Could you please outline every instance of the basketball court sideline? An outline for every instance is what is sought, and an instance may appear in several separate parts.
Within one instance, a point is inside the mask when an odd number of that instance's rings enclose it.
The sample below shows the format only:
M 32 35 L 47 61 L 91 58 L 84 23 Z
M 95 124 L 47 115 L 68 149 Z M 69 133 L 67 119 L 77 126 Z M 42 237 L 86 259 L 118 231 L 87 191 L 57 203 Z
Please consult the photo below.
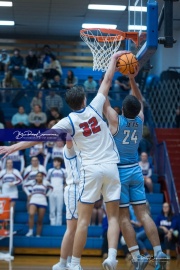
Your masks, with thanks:
M 16 256 L 14 261 L 10 262 L 0 261 L 0 270 L 51 270 L 53 265 L 57 262 L 59 258 L 55 256 L 49 256 L 47 257 L 43 256 Z M 102 258 L 96 257 L 83 257 L 82 262 L 82 264 L 83 270 L 100 270 L 102 269 L 101 265 L 102 261 Z M 133 266 L 129 260 L 128 262 L 123 258 L 118 258 L 118 265 L 117 270 L 133 270 Z M 171 262 L 167 266 L 167 270 L 176 270 L 180 269 L 180 262 L 178 267 L 177 262 L 176 260 L 171 260 Z M 146 270 L 152 270 L 154 269 L 151 265 L 147 266 Z

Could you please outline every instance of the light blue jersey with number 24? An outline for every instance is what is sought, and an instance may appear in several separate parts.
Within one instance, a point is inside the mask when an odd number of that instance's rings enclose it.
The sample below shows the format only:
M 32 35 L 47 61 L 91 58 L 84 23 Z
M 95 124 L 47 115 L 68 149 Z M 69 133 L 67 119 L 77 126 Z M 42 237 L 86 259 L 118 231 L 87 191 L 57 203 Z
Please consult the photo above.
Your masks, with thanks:
M 129 165 L 138 162 L 138 149 L 139 143 L 142 137 L 143 125 L 143 120 L 138 116 L 134 119 L 129 119 L 125 117 L 122 115 L 120 115 L 119 118 L 118 130 L 114 136 L 114 138 L 120 157 L 120 164 Z

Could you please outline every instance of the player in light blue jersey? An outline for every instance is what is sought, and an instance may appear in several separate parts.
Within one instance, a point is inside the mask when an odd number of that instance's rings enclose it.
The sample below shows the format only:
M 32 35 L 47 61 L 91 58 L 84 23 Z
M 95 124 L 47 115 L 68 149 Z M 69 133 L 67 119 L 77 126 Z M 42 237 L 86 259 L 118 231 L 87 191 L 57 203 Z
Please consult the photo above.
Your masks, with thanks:
M 138 149 L 139 143 L 142 137 L 143 123 L 144 117 L 143 113 L 142 96 L 135 82 L 134 78 L 137 74 L 138 70 L 137 69 L 133 75 L 129 75 L 130 82 L 132 90 L 132 95 L 127 96 L 124 100 L 122 106 L 122 115 L 119 116 L 112 108 L 108 100 L 106 102 L 104 106 L 104 113 L 108 121 L 111 132 L 113 135 L 120 157 L 120 162 L 118 166 L 121 183 L 120 214 L 120 226 L 129 250 L 131 253 L 133 260 L 134 270 L 141 270 L 145 269 L 148 263 L 148 258 L 140 256 L 139 248 L 137 244 L 135 232 L 131 224 L 129 213 L 129 204 L 133 205 L 137 219 L 141 222 L 152 245 L 154 250 L 155 262 L 156 260 L 155 270 L 165 270 L 167 260 L 167 256 L 162 251 L 156 226 L 148 213 L 146 206 L 146 198 L 144 186 L 144 181 L 141 168 L 138 163 Z

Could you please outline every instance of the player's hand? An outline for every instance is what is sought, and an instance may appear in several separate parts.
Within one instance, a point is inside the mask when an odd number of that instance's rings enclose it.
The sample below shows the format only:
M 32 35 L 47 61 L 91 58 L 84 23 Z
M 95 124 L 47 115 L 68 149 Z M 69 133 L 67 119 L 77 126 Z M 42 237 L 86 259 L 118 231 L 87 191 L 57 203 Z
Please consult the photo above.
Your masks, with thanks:
M 112 59 L 115 59 L 117 62 L 118 59 L 121 55 L 131 53 L 130 51 L 122 50 L 124 51 L 119 51 L 115 53 L 112 55 Z
M 14 148 L 12 144 L 11 146 L 1 146 L 0 149 L 0 155 L 5 154 L 2 158 L 4 158 L 8 156 L 10 154 L 14 152 Z
M 131 79 L 137 76 L 137 75 L 139 71 L 139 65 L 138 64 L 132 68 L 134 68 L 134 73 L 129 73 L 126 75 L 130 78 L 128 79 Z

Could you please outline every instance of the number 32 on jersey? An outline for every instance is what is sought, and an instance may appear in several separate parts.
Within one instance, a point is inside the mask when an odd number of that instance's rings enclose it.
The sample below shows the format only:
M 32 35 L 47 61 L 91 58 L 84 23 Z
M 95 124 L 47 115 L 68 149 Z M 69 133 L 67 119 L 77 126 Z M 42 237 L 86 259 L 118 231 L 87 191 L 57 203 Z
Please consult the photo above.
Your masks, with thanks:
M 79 126 L 79 127 L 83 129 L 83 135 L 86 137 L 91 136 L 89 135 L 94 134 L 100 132 L 101 130 L 100 125 L 99 127 L 98 122 L 96 118 L 94 117 L 93 117 L 86 122 L 81 123 Z
M 137 138 L 136 132 L 138 131 L 134 130 L 131 134 L 131 131 L 129 130 L 124 130 L 124 134 L 125 136 L 122 142 L 122 144 L 130 144 L 130 141 L 134 142 L 136 145 L 137 141 L 138 137 Z

